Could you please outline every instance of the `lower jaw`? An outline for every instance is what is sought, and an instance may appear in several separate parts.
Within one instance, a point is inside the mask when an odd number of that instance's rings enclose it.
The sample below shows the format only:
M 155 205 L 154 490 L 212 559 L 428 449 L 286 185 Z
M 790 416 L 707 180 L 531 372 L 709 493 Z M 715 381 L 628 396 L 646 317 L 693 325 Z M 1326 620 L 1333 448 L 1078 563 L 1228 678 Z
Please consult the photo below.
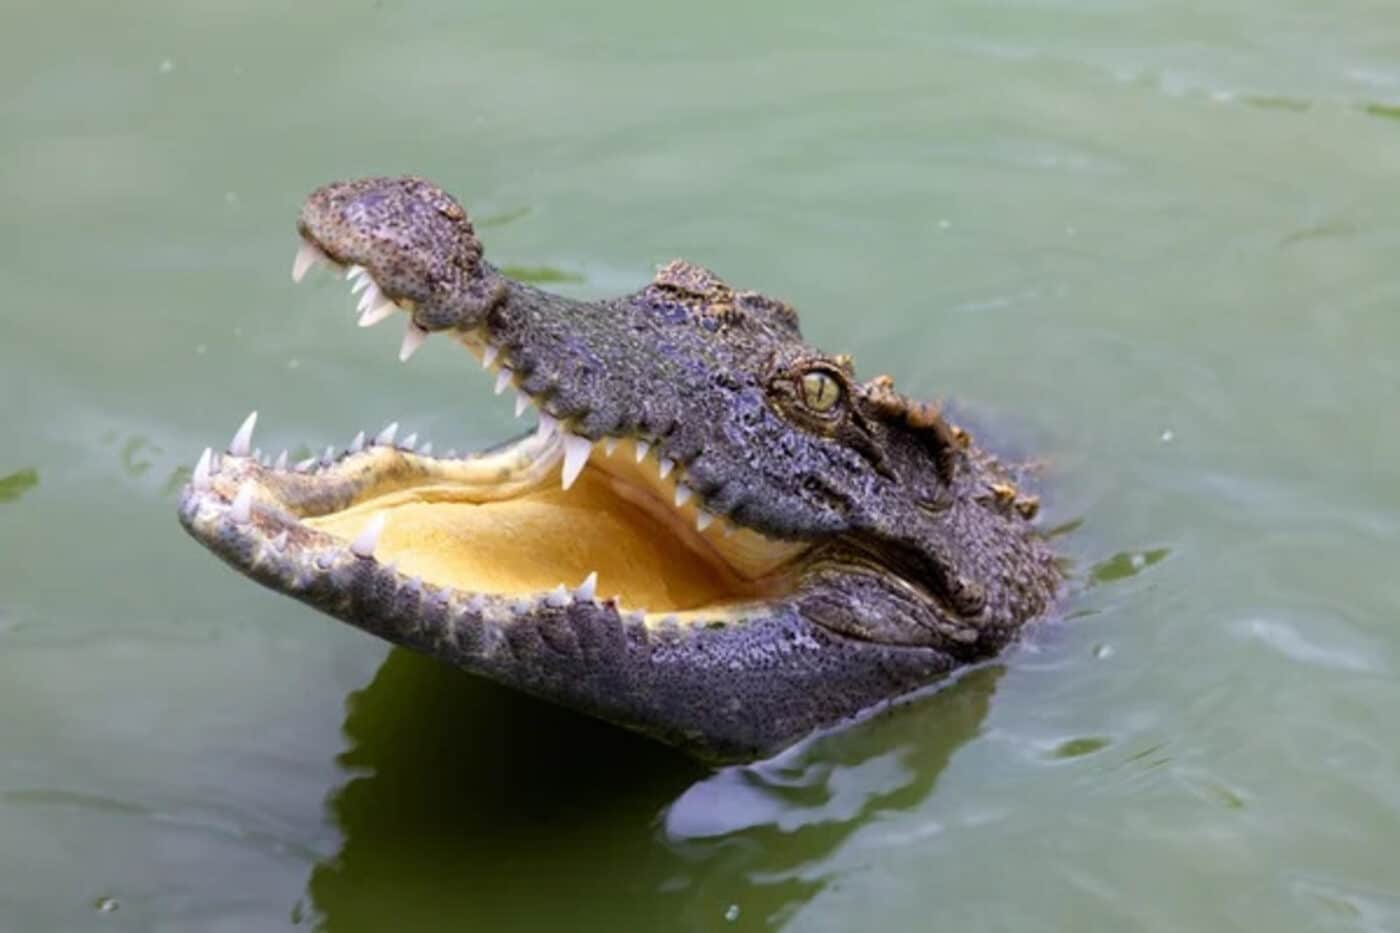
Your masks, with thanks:
M 382 434 L 377 442 L 313 468 L 279 469 L 253 458 L 225 455 L 214 476 L 196 474 L 194 485 L 216 512 L 188 525 L 212 548 L 231 531 L 264 536 L 265 559 L 326 568 L 350 550 L 360 560 L 372 560 L 391 580 L 436 587 L 446 592 L 504 601 L 520 608 L 582 589 L 650 625 L 727 622 L 756 614 L 792 591 L 803 546 L 777 542 L 718 521 L 701 533 L 694 528 L 694 507 L 675 508 L 633 479 L 647 468 L 629 445 L 596 455 L 567 490 L 559 482 L 561 455 L 558 442 L 532 437 L 484 455 L 450 460 L 401 449 Z M 360 541 L 375 520 L 384 527 L 366 553 Z M 230 547 L 246 554 L 248 542 L 230 541 Z M 275 518 L 273 529 L 250 519 Z M 743 573 L 721 554 L 727 554 L 743 566 Z

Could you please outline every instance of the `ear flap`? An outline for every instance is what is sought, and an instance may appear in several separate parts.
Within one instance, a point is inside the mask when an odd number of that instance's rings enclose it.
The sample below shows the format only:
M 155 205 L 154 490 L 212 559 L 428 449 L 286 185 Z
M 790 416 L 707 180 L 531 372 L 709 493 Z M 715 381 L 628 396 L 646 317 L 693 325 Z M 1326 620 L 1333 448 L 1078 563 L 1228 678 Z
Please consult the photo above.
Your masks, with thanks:
M 892 377 L 881 374 L 860 386 L 861 399 L 874 416 L 887 422 L 903 426 L 920 438 L 935 459 L 940 479 L 948 485 L 952 482 L 960 448 L 955 431 L 943 417 L 938 404 L 915 400 L 896 391 Z

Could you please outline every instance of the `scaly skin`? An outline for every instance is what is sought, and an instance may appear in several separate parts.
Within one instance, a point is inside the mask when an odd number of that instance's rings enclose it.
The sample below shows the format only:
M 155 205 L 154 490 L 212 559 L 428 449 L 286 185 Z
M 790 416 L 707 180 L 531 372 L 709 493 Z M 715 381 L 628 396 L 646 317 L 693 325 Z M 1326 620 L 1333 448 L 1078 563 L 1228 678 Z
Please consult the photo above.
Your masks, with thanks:
M 329 185 L 310 196 L 298 228 L 324 259 L 369 270 L 377 296 L 412 314 L 409 335 L 444 334 L 489 357 L 544 415 L 544 431 L 518 447 L 518 460 L 554 471 L 566 439 L 643 442 L 669 478 L 636 487 L 692 490 L 687 507 L 757 540 L 791 543 L 792 556 L 763 595 L 679 615 L 632 613 L 586 586 L 574 593 L 481 593 L 419 583 L 374 558 L 373 539 L 355 547 L 307 522 L 391 490 L 443 483 L 480 459 L 446 460 L 381 443 L 296 470 L 274 469 L 247 456 L 246 442 L 216 461 L 207 457 L 181 499 L 180 518 L 192 535 L 244 574 L 380 637 L 670 743 L 714 763 L 767 756 L 809 732 L 929 683 L 955 667 L 995 655 L 1026 623 L 1049 612 L 1062 581 L 1054 557 L 1033 527 L 1035 500 L 1018 493 L 1008 471 L 930 406 L 897 394 L 888 376 L 860 382 L 848 357 L 826 355 L 801 340 L 795 310 L 779 300 L 732 288 L 706 270 L 677 260 L 638 293 L 611 300 L 579 302 L 509 280 L 487 262 L 466 214 L 449 195 L 422 179 L 371 179 Z

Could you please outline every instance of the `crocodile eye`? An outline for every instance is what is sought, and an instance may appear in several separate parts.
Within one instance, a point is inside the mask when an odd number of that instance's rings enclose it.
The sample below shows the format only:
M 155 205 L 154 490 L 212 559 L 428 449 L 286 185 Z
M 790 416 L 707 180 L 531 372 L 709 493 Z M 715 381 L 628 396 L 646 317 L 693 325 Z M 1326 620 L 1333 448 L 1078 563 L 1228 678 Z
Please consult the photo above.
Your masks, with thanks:
M 813 371 L 805 374 L 801 381 L 802 398 L 805 405 L 814 412 L 829 413 L 840 400 L 842 393 L 840 385 L 834 377 L 822 371 Z

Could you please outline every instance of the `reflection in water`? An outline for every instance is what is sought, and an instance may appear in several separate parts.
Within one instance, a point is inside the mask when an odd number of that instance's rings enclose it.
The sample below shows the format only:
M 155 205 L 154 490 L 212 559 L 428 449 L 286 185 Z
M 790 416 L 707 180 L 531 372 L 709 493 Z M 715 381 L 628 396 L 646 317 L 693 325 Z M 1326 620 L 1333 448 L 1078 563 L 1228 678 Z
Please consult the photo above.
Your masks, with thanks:
M 954 751 L 977 734 L 1002 669 L 972 670 L 956 683 L 850 729 L 817 738 L 769 762 L 711 772 L 659 744 L 474 678 L 403 650 L 395 650 L 366 689 L 351 696 L 345 730 L 351 746 L 340 761 L 353 776 L 331 797 L 330 808 L 345 837 L 340 852 L 313 869 L 308 892 L 322 929 L 337 931 L 486 927 L 493 929 L 632 929 L 710 927 L 737 913 L 729 929 L 763 928 L 806 901 L 825 883 L 818 871 L 797 875 L 796 868 L 819 863 L 878 812 L 915 807 L 930 794 Z

